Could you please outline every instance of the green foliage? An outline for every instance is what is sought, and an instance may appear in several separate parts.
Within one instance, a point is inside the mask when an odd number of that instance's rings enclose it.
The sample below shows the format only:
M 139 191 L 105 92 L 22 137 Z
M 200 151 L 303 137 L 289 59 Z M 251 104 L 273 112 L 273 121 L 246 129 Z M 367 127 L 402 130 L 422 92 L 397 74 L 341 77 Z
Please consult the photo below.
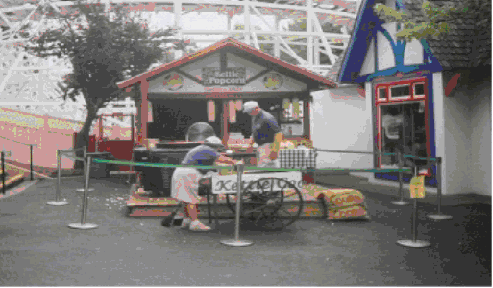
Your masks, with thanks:
M 162 59 L 166 51 L 162 46 L 163 42 L 154 40 L 164 37 L 173 36 L 170 29 L 162 29 L 154 33 L 149 30 L 145 20 L 132 17 L 126 12 L 124 8 L 112 9 L 111 13 L 112 19 L 104 10 L 104 5 L 83 5 L 79 4 L 75 7 L 80 13 L 64 14 L 56 15 L 61 28 L 42 31 L 38 37 L 24 47 L 27 51 L 39 57 L 48 57 L 69 58 L 74 70 L 59 85 L 65 99 L 74 99 L 79 94 L 83 94 L 89 109 L 93 108 L 95 113 L 107 102 L 117 99 L 121 96 L 121 90 L 116 86 L 117 82 L 146 71 L 150 65 Z M 90 103 L 94 107 L 89 107 Z
M 453 25 L 463 23 L 464 19 L 472 13 L 479 11 L 481 4 L 479 0 L 465 0 L 459 4 L 455 2 L 445 2 L 445 4 L 437 4 L 429 1 L 415 0 L 416 1 L 421 1 L 421 9 L 418 11 L 401 11 L 386 6 L 382 4 L 375 4 L 374 11 L 383 22 L 397 22 L 401 23 L 403 29 L 396 34 L 398 39 L 403 40 L 439 38 L 445 38 Z

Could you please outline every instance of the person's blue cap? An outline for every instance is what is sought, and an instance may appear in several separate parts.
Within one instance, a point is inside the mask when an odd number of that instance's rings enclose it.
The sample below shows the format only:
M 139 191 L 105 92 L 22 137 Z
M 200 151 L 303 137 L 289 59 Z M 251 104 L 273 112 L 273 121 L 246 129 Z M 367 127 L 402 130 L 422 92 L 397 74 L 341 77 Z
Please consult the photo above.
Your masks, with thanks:
M 216 160 L 216 155 L 213 154 L 212 151 L 203 150 L 198 153 L 195 154 L 191 160 L 187 163 L 182 163 L 184 164 L 197 165 L 212 166 Z

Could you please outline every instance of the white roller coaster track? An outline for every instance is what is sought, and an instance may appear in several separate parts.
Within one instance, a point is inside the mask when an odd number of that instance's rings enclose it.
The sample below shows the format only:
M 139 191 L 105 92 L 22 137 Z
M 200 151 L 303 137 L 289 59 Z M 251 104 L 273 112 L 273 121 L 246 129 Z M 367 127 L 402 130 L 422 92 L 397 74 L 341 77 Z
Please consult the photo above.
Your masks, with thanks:
M 261 50 L 261 44 L 274 44 L 274 56 L 279 57 L 283 51 L 296 60 L 298 65 L 321 75 L 327 75 L 338 58 L 333 52 L 334 49 L 345 50 L 350 38 L 348 31 L 352 30 L 360 0 L 264 0 L 260 1 L 246 0 L 241 1 L 221 0 L 206 1 L 202 0 L 156 0 L 149 2 L 130 0 L 117 0 L 103 1 L 85 1 L 86 4 L 99 2 L 107 6 L 125 4 L 146 12 L 153 12 L 173 18 L 173 26 L 176 30 L 178 39 L 189 39 L 201 46 L 212 44 L 222 38 L 241 35 L 240 40 Z M 74 110 L 68 114 L 75 120 L 84 120 L 84 98 L 70 104 L 62 102 L 56 85 L 62 76 L 70 72 L 70 61 L 55 59 L 40 59 L 24 53 L 19 46 L 24 40 L 20 40 L 19 33 L 24 32 L 31 36 L 47 28 L 50 23 L 49 17 L 40 13 L 40 7 L 49 5 L 57 11 L 68 9 L 76 2 L 40 0 L 0 0 L 0 25 L 8 29 L 0 33 L 0 106 L 16 106 L 21 110 L 34 112 L 39 111 L 39 107 L 48 105 L 57 109 Z M 194 12 L 201 13 L 214 13 L 219 16 L 227 18 L 227 29 L 215 30 L 203 30 L 203 23 L 196 23 L 193 29 L 181 29 L 184 25 L 183 15 Z M 127 101 L 123 103 L 111 103 L 100 113 L 115 112 L 135 112 L 134 104 Z M 288 31 L 285 22 L 306 18 L 306 32 Z M 321 28 L 327 21 L 342 27 L 340 33 L 325 33 Z M 299 55 L 290 47 L 294 45 L 307 47 L 306 58 Z M 244 30 L 235 30 L 232 19 L 241 20 Z M 330 64 L 320 64 L 321 54 L 328 56 Z M 21 30 L 25 24 L 30 24 L 28 30 Z M 128 121 L 119 123 L 128 127 Z M 206 35 L 208 39 L 199 38 Z M 260 25 L 265 28 L 257 29 Z

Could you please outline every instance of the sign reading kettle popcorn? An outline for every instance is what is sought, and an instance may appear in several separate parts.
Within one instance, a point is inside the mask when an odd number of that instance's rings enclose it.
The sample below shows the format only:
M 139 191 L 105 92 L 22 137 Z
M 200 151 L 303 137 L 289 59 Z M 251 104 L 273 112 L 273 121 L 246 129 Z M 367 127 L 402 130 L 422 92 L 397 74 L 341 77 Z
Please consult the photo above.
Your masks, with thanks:
M 204 86 L 217 86 L 240 85 L 246 85 L 246 70 L 244 67 L 236 68 L 226 68 L 222 72 L 220 68 L 212 68 L 208 67 L 206 68 L 202 68 L 202 72 L 204 84 Z
M 244 173 L 242 176 L 242 192 L 248 188 L 249 191 L 279 191 L 291 188 L 284 182 L 278 180 L 281 179 L 286 180 L 300 190 L 302 189 L 303 185 L 301 172 L 295 171 L 289 172 L 281 172 L 259 173 Z M 232 194 L 237 193 L 237 174 L 232 175 L 214 175 L 212 178 L 212 194 Z M 258 182 L 261 178 L 265 180 Z M 262 188 L 257 186 L 262 185 Z

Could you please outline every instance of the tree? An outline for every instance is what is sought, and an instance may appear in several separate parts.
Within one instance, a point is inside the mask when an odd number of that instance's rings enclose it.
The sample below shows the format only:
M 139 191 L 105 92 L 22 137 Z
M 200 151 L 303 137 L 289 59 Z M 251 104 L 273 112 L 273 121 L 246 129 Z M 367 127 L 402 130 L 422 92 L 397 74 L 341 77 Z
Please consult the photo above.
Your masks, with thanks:
M 133 17 L 129 14 L 128 6 L 119 6 L 111 9 L 107 14 L 103 5 L 84 5 L 79 1 L 73 14 L 62 13 L 51 8 L 44 13 L 55 14 L 55 18 L 60 28 L 52 28 L 42 32 L 24 46 L 26 51 L 38 57 L 68 57 L 73 67 L 73 71 L 67 75 L 59 84 L 63 100 L 74 99 L 81 93 L 85 100 L 87 116 L 75 145 L 76 149 L 87 145 L 90 129 L 93 122 L 97 117 L 98 111 L 110 101 L 120 99 L 124 93 L 118 88 L 116 83 L 146 71 L 150 65 L 165 58 L 168 50 L 164 45 L 174 40 L 168 38 L 173 35 L 172 29 L 161 29 L 152 33 L 147 23 L 139 14 Z M 83 164 L 76 160 L 75 168 L 79 170 Z M 134 99 L 139 91 L 135 91 Z M 79 158 L 81 153 L 77 150 Z M 185 45 L 182 41 L 179 45 Z
M 481 33 L 489 33 L 491 39 L 491 3 L 488 1 L 476 0 L 450 1 L 439 4 L 424 0 L 412 0 L 420 3 L 421 9 L 414 11 L 407 9 L 402 10 L 398 8 L 388 7 L 382 4 L 376 4 L 373 9 L 380 19 L 386 22 L 398 22 L 403 25 L 402 30 L 395 35 L 401 40 L 424 39 L 430 39 L 445 38 L 454 25 L 464 24 L 467 19 L 478 19 L 476 23 L 476 32 Z

